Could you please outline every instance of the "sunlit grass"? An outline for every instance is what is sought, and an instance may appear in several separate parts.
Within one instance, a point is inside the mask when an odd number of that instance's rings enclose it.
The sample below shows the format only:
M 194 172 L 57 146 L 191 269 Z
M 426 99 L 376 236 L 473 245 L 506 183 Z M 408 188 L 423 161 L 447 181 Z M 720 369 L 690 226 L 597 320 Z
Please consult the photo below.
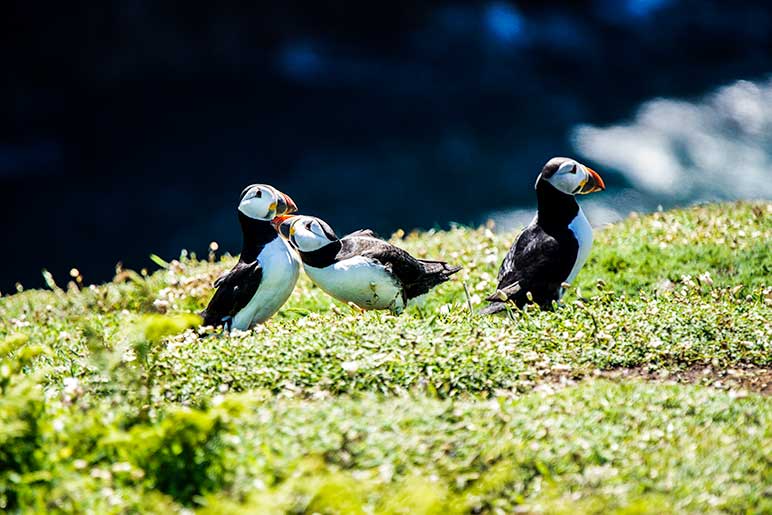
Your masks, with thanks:
M 110 284 L 81 288 L 76 283 L 0 297 L 0 508 L 99 512 L 178 511 L 184 506 L 204 508 L 210 512 L 295 513 L 509 513 L 518 508 L 528 512 L 763 512 L 770 507 L 770 431 L 772 376 L 772 203 L 734 203 L 640 216 L 598 231 L 591 257 L 559 309 L 551 313 L 530 309 L 490 318 L 475 314 L 494 287 L 498 265 L 514 236 L 480 228 L 410 234 L 393 240 L 419 257 L 443 258 L 465 269 L 400 316 L 382 312 L 359 313 L 328 297 L 303 276 L 289 302 L 270 322 L 247 333 L 201 335 L 188 327 L 196 318 L 178 315 L 198 312 L 210 297 L 212 280 L 234 263 L 230 256 L 213 263 L 182 259 L 147 277 L 125 270 Z

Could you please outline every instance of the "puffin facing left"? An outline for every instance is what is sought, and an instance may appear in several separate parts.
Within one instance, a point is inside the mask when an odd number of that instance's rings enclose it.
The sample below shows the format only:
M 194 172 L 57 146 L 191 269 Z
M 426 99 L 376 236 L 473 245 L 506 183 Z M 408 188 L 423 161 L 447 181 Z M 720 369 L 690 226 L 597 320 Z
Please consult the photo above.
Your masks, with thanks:
M 243 243 L 240 258 L 233 269 L 219 277 L 214 283 L 216 290 L 206 309 L 201 314 L 205 325 L 220 326 L 229 331 L 233 328 L 246 330 L 269 319 L 285 302 L 291 294 L 298 279 L 300 262 L 295 252 L 276 232 L 271 223 L 275 217 L 297 212 L 297 207 L 290 197 L 271 186 L 263 184 L 252 184 L 242 191 L 238 208 L 238 216 L 242 231 Z
M 450 265 L 443 261 L 417 259 L 404 250 L 378 238 L 370 229 L 360 230 L 339 239 L 328 224 L 319 218 L 308 216 L 279 216 L 274 222 L 277 229 L 298 251 L 306 273 L 313 282 L 329 295 L 341 301 L 354 304 L 362 309 L 388 309 L 395 313 L 402 312 L 408 301 L 427 293 L 435 287 L 449 280 L 462 267 Z

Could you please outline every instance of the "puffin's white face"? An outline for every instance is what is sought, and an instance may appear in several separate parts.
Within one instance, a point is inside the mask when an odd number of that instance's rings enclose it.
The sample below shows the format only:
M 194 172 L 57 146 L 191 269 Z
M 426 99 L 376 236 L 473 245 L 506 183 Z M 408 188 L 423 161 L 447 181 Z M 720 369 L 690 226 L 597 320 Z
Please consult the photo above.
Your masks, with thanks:
M 605 184 L 599 175 L 592 169 L 570 158 L 552 158 L 544 167 L 537 181 L 537 185 L 540 179 L 546 181 L 560 191 L 568 195 L 585 194 L 605 189 Z
M 263 184 L 255 184 L 249 186 L 242 191 L 241 198 L 238 209 L 242 213 L 252 219 L 269 221 L 273 219 L 277 216 L 295 212 L 298 209 L 290 197 L 271 186 Z
M 290 216 L 288 217 L 279 217 L 277 227 L 277 229 L 282 236 L 289 241 L 293 247 L 302 252 L 311 252 L 319 249 L 339 239 L 327 223 L 318 218 L 310 216 Z

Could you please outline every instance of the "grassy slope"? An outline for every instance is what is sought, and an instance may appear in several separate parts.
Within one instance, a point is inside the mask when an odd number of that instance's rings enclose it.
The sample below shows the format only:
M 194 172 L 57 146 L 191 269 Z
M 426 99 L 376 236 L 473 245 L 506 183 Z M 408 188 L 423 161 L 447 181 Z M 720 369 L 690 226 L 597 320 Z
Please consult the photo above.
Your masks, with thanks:
M 772 204 L 742 204 L 699 207 L 633 219 L 598 232 L 592 256 L 560 310 L 516 312 L 511 317 L 481 318 L 469 312 L 494 287 L 496 269 L 512 237 L 479 228 L 407 236 L 400 244 L 420 256 L 442 256 L 465 267 L 457 280 L 436 289 L 423 304 L 400 317 L 382 313 L 357 314 L 311 287 L 305 277 L 285 309 L 265 326 L 233 337 L 199 337 L 191 330 L 162 341 L 156 333 L 175 333 L 174 320 L 143 318 L 145 312 L 197 310 L 208 299 L 210 281 L 233 261 L 210 264 L 185 259 L 146 279 L 124 272 L 122 282 L 79 291 L 32 291 L 0 299 L 0 340 L 22 334 L 6 362 L 24 366 L 25 375 L 9 375 L 0 409 L 0 437 L 0 458 L 12 464 L 5 473 L 0 465 L 0 501 L 10 506 L 115 511 L 157 503 L 161 512 L 204 503 L 214 512 L 274 506 L 277 512 L 401 512 L 528 510 L 554 512 L 772 510 L 770 398 L 751 393 L 631 381 L 620 384 L 597 378 L 563 389 L 554 386 L 626 367 L 643 376 L 675 376 L 710 385 L 732 385 L 733 377 L 752 377 L 740 385 L 766 392 L 772 366 L 772 331 L 769 314 L 772 301 Z M 43 344 L 43 355 L 25 361 L 24 350 Z M 24 454 L 18 442 L 33 440 L 32 451 Z

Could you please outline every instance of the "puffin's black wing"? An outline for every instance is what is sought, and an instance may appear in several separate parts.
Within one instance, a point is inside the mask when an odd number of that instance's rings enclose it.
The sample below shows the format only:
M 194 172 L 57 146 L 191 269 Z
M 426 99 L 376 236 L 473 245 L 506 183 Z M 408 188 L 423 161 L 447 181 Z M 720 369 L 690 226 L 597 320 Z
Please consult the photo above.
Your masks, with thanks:
M 568 276 L 575 261 L 578 251 L 578 242 L 569 234 L 550 235 L 536 223 L 523 230 L 506 255 L 499 270 L 497 292 L 486 299 L 494 303 L 480 311 L 484 314 L 494 313 L 504 309 L 503 297 L 521 307 L 528 302 L 527 292 L 531 292 L 534 302 L 543 307 L 550 307 L 552 300 L 558 300 L 561 284 Z
M 462 267 L 452 266 L 442 261 L 421 260 L 414 257 L 404 250 L 380 239 L 355 235 L 350 235 L 341 239 L 341 248 L 336 257 L 338 261 L 357 256 L 367 257 L 380 263 L 402 283 L 405 301 L 428 292 L 433 287 L 448 280 L 451 275 L 459 271 Z
M 369 229 L 362 229 L 353 232 L 343 237 L 345 238 L 358 236 L 359 237 L 367 237 L 371 238 L 382 239 L 379 235 L 376 234 L 373 230 Z
M 206 309 L 200 314 L 204 319 L 204 325 L 219 326 L 230 317 L 234 316 L 247 305 L 258 289 L 262 276 L 262 268 L 257 260 L 251 263 L 238 262 L 233 269 L 219 277 L 214 284 L 216 290 Z

